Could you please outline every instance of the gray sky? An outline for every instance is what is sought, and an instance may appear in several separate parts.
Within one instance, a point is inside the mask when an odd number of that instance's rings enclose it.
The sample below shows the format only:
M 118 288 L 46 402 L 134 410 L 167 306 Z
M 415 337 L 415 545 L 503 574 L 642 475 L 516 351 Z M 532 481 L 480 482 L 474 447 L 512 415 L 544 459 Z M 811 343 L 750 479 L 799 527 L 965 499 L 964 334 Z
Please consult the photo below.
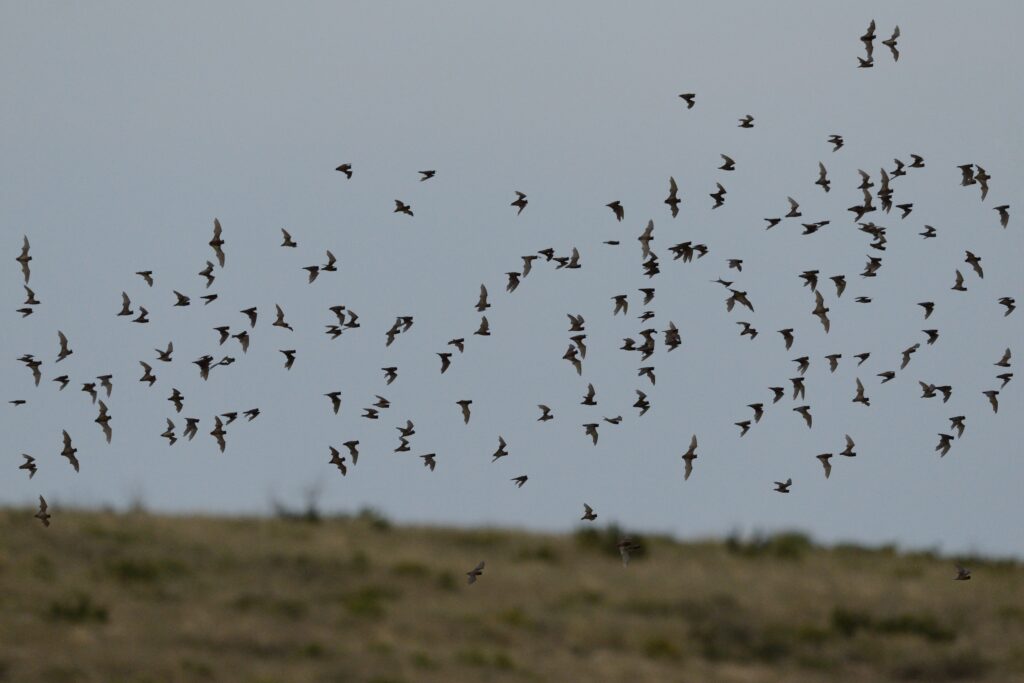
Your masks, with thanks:
M 617 3 L 305 3 L 300 12 L 272 3 L 180 3 L 170 6 L 116 3 L 4 3 L 0 12 L 0 224 L 11 260 L 26 233 L 32 242 L 32 286 L 43 304 L 25 321 L 13 314 L 24 298 L 18 264 L 7 260 L 0 379 L 5 399 L 26 398 L 29 405 L 1 411 L 6 442 L 0 502 L 26 504 L 42 492 L 54 505 L 124 504 L 137 494 L 159 511 L 265 511 L 272 496 L 295 502 L 318 480 L 328 510 L 373 506 L 402 521 L 571 529 L 588 501 L 605 521 L 688 537 L 754 529 L 803 528 L 822 540 L 888 541 L 960 551 L 1024 554 L 1021 454 L 1015 432 L 1023 408 L 1018 378 L 1004 389 L 994 416 L 981 392 L 999 385 L 993 363 L 1022 336 L 1022 312 L 1003 318 L 998 296 L 1021 296 L 1021 132 L 1016 30 L 1024 16 L 1020 3 L 987 3 L 983 13 L 963 3 L 649 3 L 639 7 Z M 915 151 L 928 166 L 893 182 L 897 202 L 914 202 L 911 216 L 871 214 L 890 233 L 883 268 L 873 281 L 858 277 L 871 250 L 845 209 L 860 200 L 858 167 L 877 175 Z M 635 376 L 640 357 L 617 349 L 641 328 L 639 287 L 656 286 L 654 328 L 679 325 L 684 346 L 652 357 L 659 384 Z M 807 430 L 787 394 L 742 440 L 733 424 L 796 374 L 790 358 L 812 356 L 806 387 L 815 427 Z M 224 224 L 228 264 L 211 288 L 221 299 L 207 307 L 172 308 L 174 288 L 198 299 L 214 215 Z M 583 256 L 580 271 L 539 263 L 514 294 L 504 294 L 505 272 L 521 268 L 520 256 L 549 246 L 566 255 L 575 245 Z M 113 372 L 114 441 L 107 447 L 80 383 Z M 873 70 L 856 69 L 860 35 L 873 17 L 882 39 L 899 23 L 901 58 L 897 64 L 879 43 Z M 564 360 L 568 312 L 586 316 L 589 350 L 581 379 Z M 238 310 L 254 304 L 261 316 L 246 356 L 234 340 L 218 349 L 212 326 L 248 327 Z M 787 194 L 800 200 L 805 220 L 833 220 L 818 234 L 803 238 L 795 219 L 765 233 L 762 218 L 784 214 Z M 819 268 L 833 329 L 825 336 L 797 273 Z M 208 433 L 215 413 L 259 406 L 259 420 L 231 425 L 223 456 Z M 345 479 L 328 464 L 328 445 L 359 438 L 363 457 Z M 322 333 L 335 303 L 357 310 L 363 327 L 332 342 Z M 636 237 L 652 218 L 662 274 L 645 279 Z M 182 427 L 185 415 L 202 418 L 200 436 L 171 448 L 159 437 L 168 416 Z M 877 383 L 928 326 L 941 331 L 890 384 Z M 979 162 L 992 175 L 990 197 L 959 185 L 958 164 Z M 967 433 L 941 461 L 933 448 L 954 414 L 967 414 Z M 492 291 L 491 338 L 472 337 L 480 318 L 473 308 L 481 281 Z M 721 275 L 749 292 L 757 311 L 725 312 Z M 844 432 L 857 439 L 857 459 L 836 458 L 827 482 L 814 454 L 842 449 Z M 668 246 L 687 239 L 709 244 L 710 256 L 690 264 L 672 260 Z M 442 377 L 435 354 L 454 336 L 467 336 L 467 350 Z M 151 311 L 148 327 L 117 318 L 122 290 Z M 191 361 L 205 353 L 238 358 L 203 383 Z M 307 285 L 301 266 L 323 263 L 325 248 L 338 255 L 341 269 Z M 949 404 L 919 399 L 918 380 L 955 386 Z M 384 331 L 399 314 L 415 315 L 415 326 L 385 350 Z M 684 483 L 681 456 L 693 432 L 701 439 L 694 474 Z M 664 204 L 669 174 L 678 180 L 684 205 L 674 221 Z M 80 475 L 58 456 L 65 427 L 79 449 Z M 622 426 L 602 425 L 594 448 L 579 425 L 621 413 Z M 392 454 L 405 419 L 417 423 L 411 454 Z M 377 423 L 358 417 L 377 393 L 393 401 Z M 16 357 L 27 352 L 45 360 L 39 389 Z M 16 467 L 23 451 L 37 457 L 40 472 L 31 482 Z M 67 333 L 75 354 L 55 366 L 58 328 Z M 270 327 L 274 303 L 282 304 L 295 333 Z M 819 160 L 827 165 L 834 189 L 827 196 L 814 184 Z M 965 248 L 983 257 L 984 281 L 962 262 Z M 156 387 L 139 384 L 139 359 L 155 365 Z M 613 294 L 629 294 L 629 316 L 611 317 Z M 654 405 L 642 419 L 631 405 L 640 387 Z M 870 408 L 851 403 L 857 376 L 866 384 Z M 1011 227 L 1002 230 L 992 206 L 1011 203 Z M 753 341 L 738 336 L 737 320 L 748 320 L 762 333 Z M 278 349 L 298 348 L 296 367 L 285 373 Z M 473 420 L 464 427 L 455 400 L 473 399 Z M 839 301 L 827 277 L 841 272 L 850 285 Z M 716 181 L 728 188 L 725 207 L 710 211 Z M 598 408 L 579 406 L 588 381 L 596 385 Z M 775 329 L 795 327 L 797 342 L 788 353 Z M 187 396 L 182 416 L 166 400 L 174 386 Z M 770 492 L 773 479 L 795 479 L 788 497 Z M 173 364 L 153 362 L 169 339 L 176 345 Z M 413 205 L 415 218 L 390 213 L 396 197 Z M 380 366 L 399 365 L 399 380 L 385 388 Z M 957 267 L 967 276 L 968 293 L 950 292 Z M 300 243 L 295 251 L 278 248 L 282 226 Z M 550 404 L 557 419 L 538 424 L 536 403 Z M 529 193 L 529 207 L 516 217 L 513 190 Z M 434 451 L 439 467 L 430 474 L 415 455 Z M 512 455 L 491 465 L 499 433 Z M 844 353 L 838 372 L 829 375 L 823 355 Z M 59 394 L 50 379 L 63 372 L 75 383 Z M 321 394 L 343 391 L 340 417 Z M 718 172 L 721 152 L 736 159 L 736 172 Z M 626 207 L 621 224 L 604 205 L 615 199 Z M 843 134 L 847 146 L 833 154 L 826 137 Z M 697 92 L 697 106 L 687 112 L 679 92 Z M 744 272 L 726 271 L 726 258 L 745 258 Z M 938 303 L 927 324 L 915 302 Z M 344 161 L 356 168 L 350 181 L 332 169 Z M 940 237 L 925 242 L 915 233 L 934 224 Z M 747 112 L 756 117 L 753 131 L 736 128 Z M 132 273 L 153 269 L 153 290 Z M 416 171 L 430 168 L 437 177 L 420 184 Z M 521 490 L 508 480 L 522 473 L 531 478 Z M 873 353 L 859 369 L 851 355 Z

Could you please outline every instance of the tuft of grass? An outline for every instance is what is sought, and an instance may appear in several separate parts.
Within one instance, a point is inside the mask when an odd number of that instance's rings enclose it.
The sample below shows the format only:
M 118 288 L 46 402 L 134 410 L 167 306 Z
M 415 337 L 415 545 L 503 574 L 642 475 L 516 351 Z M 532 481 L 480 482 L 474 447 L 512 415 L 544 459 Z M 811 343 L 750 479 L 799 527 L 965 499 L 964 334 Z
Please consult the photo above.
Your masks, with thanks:
M 642 648 L 643 654 L 650 659 L 660 659 L 677 660 L 681 658 L 682 654 L 679 648 L 670 640 L 662 636 L 650 636 L 644 642 Z
M 82 592 L 76 592 L 67 596 L 51 601 L 47 611 L 49 618 L 54 621 L 64 621 L 72 623 L 107 623 L 109 619 L 109 612 L 106 606 L 95 603 L 89 594 Z
M 809 536 L 800 532 L 788 531 L 770 535 L 755 533 L 749 540 L 745 540 L 737 533 L 733 533 L 726 539 L 725 547 L 730 553 L 745 557 L 761 557 L 765 556 L 788 560 L 800 560 L 810 551 L 814 549 L 815 545 Z
M 384 602 L 397 599 L 401 594 L 394 588 L 372 585 L 366 586 L 344 596 L 342 600 L 345 607 L 351 615 L 359 617 L 376 618 L 382 617 L 385 613 Z
M 412 560 L 403 560 L 392 565 L 391 569 L 391 573 L 397 576 L 403 577 L 420 578 L 430 575 L 430 569 L 425 564 Z
M 166 576 L 185 574 L 186 568 L 182 563 L 168 559 L 155 560 L 151 559 L 126 557 L 109 560 L 105 569 L 111 576 L 121 583 L 156 583 Z

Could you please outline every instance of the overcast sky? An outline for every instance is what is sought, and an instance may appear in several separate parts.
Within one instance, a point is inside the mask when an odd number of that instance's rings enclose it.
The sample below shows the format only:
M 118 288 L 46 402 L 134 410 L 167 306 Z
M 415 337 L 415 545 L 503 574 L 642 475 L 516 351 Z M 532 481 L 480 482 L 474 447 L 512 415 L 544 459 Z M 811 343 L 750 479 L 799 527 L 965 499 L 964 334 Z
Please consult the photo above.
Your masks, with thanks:
M 818 538 L 1022 555 L 1021 377 L 1004 388 L 994 415 L 981 391 L 998 387 L 996 360 L 1024 337 L 1024 311 L 1004 318 L 999 296 L 1022 296 L 1021 170 L 1020 3 L 928 2 L 888 3 L 480 3 L 303 3 L 301 10 L 272 3 L 4 3 L 0 13 L 0 221 L 7 258 L 0 378 L 4 398 L 29 402 L 0 412 L 5 439 L 0 502 L 26 505 L 43 493 L 59 516 L 59 506 L 144 503 L 161 511 L 265 512 L 274 498 L 296 505 L 313 485 L 328 511 L 374 507 L 404 522 L 572 529 L 588 501 L 605 522 L 692 537 L 738 530 L 801 528 Z M 877 177 L 915 152 L 927 165 L 893 181 L 896 202 L 915 204 L 907 219 L 878 211 L 869 218 L 889 229 L 887 251 L 874 252 L 845 209 L 860 201 L 858 167 Z M 639 286 L 657 289 L 650 327 L 679 326 L 684 345 L 670 354 L 661 345 L 648 364 L 617 347 L 642 329 Z M 583 268 L 561 271 L 539 260 L 514 294 L 505 294 L 505 272 L 522 268 L 521 256 L 549 247 L 566 256 L 576 246 Z M 106 445 L 82 383 L 113 373 L 113 444 Z M 32 241 L 32 286 L 42 303 L 26 320 L 14 313 L 25 297 L 16 257 L 23 233 Z M 586 318 L 588 352 L 580 378 L 565 360 L 569 312 Z M 806 378 L 812 430 L 793 412 L 788 383 L 802 354 L 813 359 Z M 223 223 L 227 262 L 208 291 L 197 274 L 209 258 L 213 217 Z M 818 268 L 833 327 L 824 334 L 798 273 Z M 209 434 L 214 413 L 260 407 L 257 421 L 230 424 L 224 455 Z M 248 328 L 240 308 L 261 312 L 247 355 L 234 340 L 218 348 L 215 325 Z M 762 219 L 785 214 L 788 195 L 800 201 L 805 221 L 833 222 L 806 238 L 795 218 L 766 233 Z M 362 456 L 345 479 L 328 463 L 328 447 L 358 438 Z M 644 278 L 637 237 L 651 218 L 662 273 Z M 336 303 L 359 312 L 361 325 L 333 342 L 323 333 Z M 160 436 L 168 416 L 182 429 L 185 416 L 201 417 L 199 437 L 170 447 Z M 944 459 L 933 450 L 951 415 L 967 415 L 967 431 Z M 980 163 L 991 176 L 989 198 L 958 183 L 962 163 Z M 856 69 L 861 36 L 872 17 L 878 24 L 874 69 Z M 720 275 L 749 293 L 756 310 L 726 312 Z M 474 337 L 479 284 L 491 290 L 491 338 Z M 692 263 L 673 261 L 667 247 L 687 239 L 708 244 L 710 255 Z M 117 317 L 122 289 L 151 312 L 148 326 Z M 191 361 L 206 353 L 238 359 L 203 382 Z M 857 440 L 857 458 L 836 456 L 827 482 L 815 454 L 842 450 L 846 432 Z M 302 266 L 324 263 L 327 248 L 339 258 L 339 270 L 308 284 Z M 468 346 L 442 377 L 437 353 L 459 335 Z M 918 380 L 955 387 L 950 403 L 921 399 Z M 882 387 L 876 374 L 899 366 L 901 350 L 922 342 L 908 368 Z M 415 325 L 386 349 L 384 333 L 397 315 L 415 315 Z M 694 432 L 701 441 L 693 475 L 684 483 L 681 456 Z M 79 475 L 59 455 L 63 428 L 79 447 Z M 750 418 L 755 401 L 767 404 L 765 418 L 741 439 L 734 422 Z M 392 453 L 406 418 L 417 425 L 411 453 Z M 683 204 L 676 219 L 664 204 L 670 174 L 678 181 Z M 359 416 L 378 393 L 392 402 L 376 423 Z M 44 360 L 40 387 L 16 358 L 26 352 Z M 599 445 L 593 447 L 580 425 L 618 415 L 619 427 L 601 422 Z M 75 354 L 55 366 L 58 328 L 68 336 Z M 17 468 L 23 452 L 36 456 L 40 471 L 31 481 Z M 877 279 L 860 278 L 868 253 L 884 257 Z M 983 258 L 983 281 L 962 261 L 968 248 Z M 880 42 L 900 25 L 899 62 Z M 834 183 L 828 195 L 814 185 L 820 160 Z M 628 294 L 629 315 L 612 317 L 612 295 Z M 851 403 L 857 377 L 866 385 L 871 407 Z M 154 349 L 174 340 L 174 362 L 156 363 Z M 174 386 L 187 397 L 181 416 L 165 401 Z M 646 391 L 653 408 L 638 419 L 634 389 Z M 1011 203 L 1010 228 L 1001 229 L 993 205 Z M 296 331 L 270 327 L 275 302 Z M 156 386 L 140 384 L 140 359 L 154 366 Z M 508 441 L 510 457 L 490 463 L 500 434 Z M 828 276 L 843 273 L 850 285 L 839 300 Z M 341 390 L 343 409 L 336 417 L 323 393 Z M 711 211 L 716 181 L 728 189 L 724 207 Z M 794 327 L 797 341 L 788 353 L 776 329 Z M 589 381 L 596 387 L 598 407 L 579 406 Z M 474 400 L 471 424 L 462 424 L 458 399 Z M 966 275 L 967 293 L 949 291 L 957 268 Z M 289 373 L 278 350 L 295 348 L 299 357 Z M 280 228 L 290 230 L 299 248 L 280 249 Z M 636 374 L 642 364 L 656 366 L 657 386 Z M 538 402 L 553 407 L 554 421 L 537 423 Z M 790 495 L 772 493 L 772 481 L 794 479 Z M 415 217 L 391 213 L 396 198 L 411 204 Z M 193 306 L 174 309 L 174 289 L 193 297 Z M 528 193 L 529 206 L 517 217 L 514 189 Z M 761 332 L 754 341 L 738 335 L 741 319 Z M 626 208 L 621 224 L 604 205 L 615 199 Z M 787 398 L 770 406 L 772 384 L 787 387 Z M 74 383 L 61 393 L 50 379 L 64 372 Z M 718 171 L 722 152 L 736 159 L 736 171 Z M 400 377 L 387 387 L 379 368 L 392 365 Z M 437 452 L 433 474 L 415 456 Z M 345 161 L 355 168 L 351 181 L 332 169 Z M 926 346 L 924 328 L 939 328 L 939 342 Z M 727 258 L 744 258 L 743 273 L 726 269 Z M 826 139 L 836 132 L 847 144 L 836 153 Z M 916 302 L 937 302 L 927 323 Z M 696 92 L 696 107 L 687 111 L 680 92 Z M 918 237 L 925 223 L 937 228 L 934 241 Z M 833 375 L 823 356 L 844 354 Z M 154 270 L 152 290 L 133 273 Z M 756 117 L 753 130 L 736 127 L 746 113 Z M 209 291 L 220 298 L 205 308 L 197 297 Z M 508 479 L 523 474 L 530 480 L 518 490 Z

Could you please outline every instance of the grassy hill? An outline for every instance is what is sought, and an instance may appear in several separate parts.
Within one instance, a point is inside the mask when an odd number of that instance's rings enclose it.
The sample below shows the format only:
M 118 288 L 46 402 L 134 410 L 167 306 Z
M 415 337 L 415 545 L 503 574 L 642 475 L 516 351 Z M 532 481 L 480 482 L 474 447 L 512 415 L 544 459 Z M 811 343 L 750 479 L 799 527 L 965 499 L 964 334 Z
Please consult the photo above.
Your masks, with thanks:
M 615 548 L 619 530 L 594 526 L 566 537 L 503 531 L 396 527 L 374 514 L 327 520 L 178 517 L 55 510 L 51 528 L 43 529 L 28 510 L 0 510 L 0 681 L 31 682 L 205 681 L 248 682 L 691 681 L 999 681 L 1024 681 L 1024 565 L 970 559 L 974 580 L 954 583 L 952 562 L 926 553 L 909 554 L 853 547 L 819 548 L 797 533 L 749 541 L 681 543 L 662 538 L 641 538 L 645 553 L 624 569 Z M 468 587 L 463 574 L 481 559 L 488 563 L 482 579 Z

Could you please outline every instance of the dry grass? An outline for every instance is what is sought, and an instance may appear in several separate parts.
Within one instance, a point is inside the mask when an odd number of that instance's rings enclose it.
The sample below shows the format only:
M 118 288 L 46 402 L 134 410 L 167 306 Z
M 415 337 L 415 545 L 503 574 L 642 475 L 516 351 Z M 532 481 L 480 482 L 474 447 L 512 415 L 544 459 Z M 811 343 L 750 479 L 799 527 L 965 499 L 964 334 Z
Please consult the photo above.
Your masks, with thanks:
M 572 536 L 394 527 L 373 516 L 319 521 L 165 517 L 60 511 L 50 529 L 41 529 L 26 510 L 0 511 L 0 681 L 95 682 L 223 681 L 232 683 L 458 681 L 924 681 L 1024 681 L 1024 566 L 971 559 L 975 580 L 953 583 L 951 562 L 928 555 L 856 548 L 819 549 L 797 534 L 751 542 L 678 543 L 660 538 L 643 538 L 646 554 L 624 569 L 613 546 L 619 532 L 595 527 Z M 481 559 L 488 563 L 478 584 L 467 587 L 463 573 Z

